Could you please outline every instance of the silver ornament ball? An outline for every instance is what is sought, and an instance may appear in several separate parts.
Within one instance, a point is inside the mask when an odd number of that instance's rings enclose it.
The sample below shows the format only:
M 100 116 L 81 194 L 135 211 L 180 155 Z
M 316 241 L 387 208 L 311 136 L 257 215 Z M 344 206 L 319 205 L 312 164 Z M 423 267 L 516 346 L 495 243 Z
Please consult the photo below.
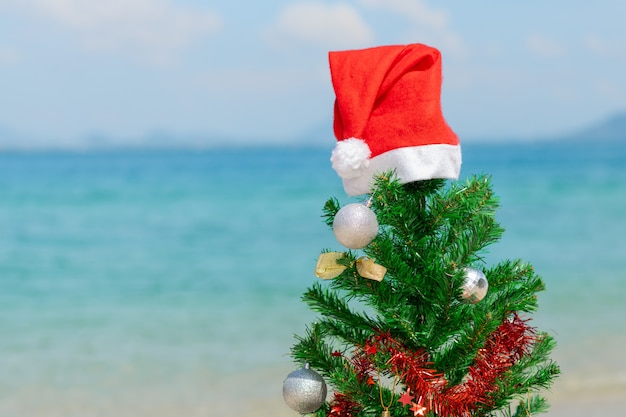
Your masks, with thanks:
M 474 304 L 479 302 L 486 296 L 488 289 L 488 282 L 484 273 L 479 270 L 471 268 L 464 268 L 465 278 L 463 286 L 463 292 L 462 297 L 466 302 Z
M 323 378 L 316 372 L 309 368 L 308 362 L 304 367 L 289 374 L 283 384 L 283 398 L 287 405 L 294 410 L 302 414 L 312 413 L 321 407 L 325 401 L 327 392 L 327 387 Z
M 352 203 L 341 208 L 336 214 L 333 223 L 333 231 L 336 238 L 342 245 L 350 249 L 360 249 L 366 246 L 374 240 L 378 233 L 378 223 L 375 213 L 365 205 L 358 203 Z

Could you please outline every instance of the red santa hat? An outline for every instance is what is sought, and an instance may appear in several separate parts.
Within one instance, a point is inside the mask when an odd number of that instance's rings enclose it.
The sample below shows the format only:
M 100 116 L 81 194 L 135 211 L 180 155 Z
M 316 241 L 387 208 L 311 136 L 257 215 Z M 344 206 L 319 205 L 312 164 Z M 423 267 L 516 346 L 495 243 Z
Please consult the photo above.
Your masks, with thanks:
M 332 82 L 336 97 L 334 111 L 334 133 L 338 141 L 331 155 L 332 165 L 342 179 L 346 193 L 352 196 L 369 193 L 375 176 L 394 169 L 401 183 L 436 178 L 458 179 L 461 163 L 461 152 L 458 138 L 444 120 L 441 109 L 440 96 L 442 79 L 440 54 L 438 50 L 422 44 L 387 46 L 358 50 L 330 52 L 329 57 Z

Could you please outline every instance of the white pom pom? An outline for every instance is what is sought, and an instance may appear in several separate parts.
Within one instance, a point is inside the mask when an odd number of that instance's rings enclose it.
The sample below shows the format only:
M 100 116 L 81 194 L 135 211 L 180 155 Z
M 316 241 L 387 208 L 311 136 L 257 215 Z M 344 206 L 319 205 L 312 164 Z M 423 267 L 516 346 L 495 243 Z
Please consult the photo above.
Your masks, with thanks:
M 338 141 L 332 152 L 330 160 L 333 168 L 341 178 L 346 179 L 355 178 L 360 176 L 362 170 L 369 166 L 369 159 L 372 151 L 364 140 L 356 138 L 349 138 L 344 140 Z

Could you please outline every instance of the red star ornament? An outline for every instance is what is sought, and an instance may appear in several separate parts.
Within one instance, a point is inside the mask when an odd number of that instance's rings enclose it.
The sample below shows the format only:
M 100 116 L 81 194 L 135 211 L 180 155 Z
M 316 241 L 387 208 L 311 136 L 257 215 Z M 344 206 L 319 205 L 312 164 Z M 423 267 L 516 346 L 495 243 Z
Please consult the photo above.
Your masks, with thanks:
M 425 413 L 427 409 L 420 403 L 413 403 L 413 406 L 409 409 L 414 412 L 414 416 L 424 416 Z
M 403 406 L 407 406 L 411 404 L 414 397 L 410 393 L 410 388 L 407 388 L 407 391 L 401 395 L 398 401 L 399 402 L 403 404 Z

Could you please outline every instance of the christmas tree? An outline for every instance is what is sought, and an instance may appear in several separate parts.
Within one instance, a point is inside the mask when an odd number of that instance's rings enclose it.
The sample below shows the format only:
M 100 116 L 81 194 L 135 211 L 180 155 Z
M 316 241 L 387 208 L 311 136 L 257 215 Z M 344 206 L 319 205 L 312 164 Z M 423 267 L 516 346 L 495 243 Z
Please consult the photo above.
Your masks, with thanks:
M 422 44 L 330 53 L 330 65 L 336 97 L 334 131 L 338 141 L 331 158 L 349 196 L 362 196 L 361 201 L 341 207 L 338 199 L 332 198 L 324 205 L 323 216 L 346 251 L 322 251 L 315 272 L 320 279 L 307 290 L 302 299 L 319 314 L 319 320 L 309 325 L 290 352 L 302 369 L 291 373 L 284 382 L 283 393 L 286 403 L 301 414 L 312 413 L 319 417 L 396 416 L 526 416 L 546 410 L 547 404 L 540 391 L 550 386 L 560 369 L 549 357 L 555 343 L 551 336 L 531 326 L 529 315 L 538 308 L 536 293 L 544 289 L 543 282 L 530 265 L 518 260 L 505 260 L 489 267 L 484 258 L 487 248 L 501 237 L 503 230 L 495 218 L 498 202 L 487 176 L 475 176 L 457 183 L 461 162 L 459 140 L 445 122 L 440 109 L 441 68 L 439 51 Z M 327 382 L 334 392 L 327 396 Z

